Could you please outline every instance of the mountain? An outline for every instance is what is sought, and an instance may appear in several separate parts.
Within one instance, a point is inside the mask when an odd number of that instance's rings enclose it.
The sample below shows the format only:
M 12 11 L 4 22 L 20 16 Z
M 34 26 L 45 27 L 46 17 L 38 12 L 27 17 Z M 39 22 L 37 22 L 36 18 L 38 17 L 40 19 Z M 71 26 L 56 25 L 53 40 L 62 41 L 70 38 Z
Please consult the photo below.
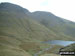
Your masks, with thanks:
M 55 27 L 53 29 L 49 28 L 45 25 L 43 23 L 45 21 L 41 21 L 43 22 L 41 23 L 36 20 L 32 19 L 34 18 L 34 15 L 31 14 L 34 14 L 30 12 L 26 9 L 14 4 L 8 3 L 1 3 L 0 6 L 0 56 L 32 56 L 30 55 L 34 53 L 32 51 L 36 51 L 37 49 L 41 50 L 40 46 L 42 45 L 38 44 L 36 44 L 43 41 L 52 40 L 75 40 L 75 39 L 65 34 L 61 34 L 59 31 L 60 34 L 57 35 Z M 59 19 L 55 22 L 55 19 L 53 24 L 53 22 L 52 23 L 51 21 L 52 25 L 51 27 L 55 25 L 54 24 L 59 25 L 55 23 L 58 23 L 58 21 L 62 21 L 63 20 Z M 37 18 L 41 19 L 39 17 L 35 17 L 37 20 Z M 73 28 L 74 27 L 72 23 L 72 25 L 70 24 Z M 26 51 L 27 46 L 28 48 Z M 35 47 L 35 50 L 34 49 L 33 47 Z M 43 45 L 46 46 L 48 45 Z M 53 21 L 53 19 L 51 20 Z M 62 25 L 62 22 L 61 23 Z M 30 48 L 32 49 L 29 49 Z
M 33 19 L 34 19 L 39 22 L 45 26 L 49 29 L 51 30 L 56 34 L 61 37 L 61 36 L 65 35 L 65 37 L 73 37 L 75 40 L 75 33 L 74 35 L 75 31 L 75 23 L 65 19 L 59 17 L 54 15 L 55 14 L 53 14 L 49 12 L 39 11 L 34 12 L 32 13 Z
M 24 14 L 23 13 L 25 14 L 27 11 L 28 13 L 28 10 L 24 8 L 23 8 L 20 6 L 10 3 L 6 2 L 7 3 L 1 3 L 0 6 L 0 11 L 5 11 L 16 12 Z

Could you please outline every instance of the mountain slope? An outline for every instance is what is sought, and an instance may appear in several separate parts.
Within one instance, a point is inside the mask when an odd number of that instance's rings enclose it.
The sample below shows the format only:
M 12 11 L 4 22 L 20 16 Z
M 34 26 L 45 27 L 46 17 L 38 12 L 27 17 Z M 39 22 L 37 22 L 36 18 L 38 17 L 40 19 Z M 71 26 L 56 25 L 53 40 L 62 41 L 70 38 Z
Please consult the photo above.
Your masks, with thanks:
M 39 11 L 34 12 L 32 13 L 33 19 L 34 19 L 42 24 L 54 32 L 55 32 L 56 35 L 57 33 L 58 37 L 60 35 L 61 36 L 65 35 L 65 37 L 75 37 L 75 33 L 74 35 L 75 31 L 75 23 L 64 19 L 56 16 L 53 14 L 49 12 Z
M 52 30 L 50 30 L 46 27 L 38 22 L 34 20 L 27 14 L 29 11 L 17 5 L 16 5 L 9 3 L 1 3 L 0 6 L 0 56 L 28 56 L 26 55 L 30 56 L 30 54 L 25 51 L 27 50 L 25 50 L 21 47 L 19 46 L 22 45 L 22 47 L 24 43 L 29 42 L 38 42 L 50 40 L 75 40 L 73 38 L 67 37 L 66 38 L 61 36 L 61 37 L 56 35 Z
M 67 46 L 60 49 L 61 52 L 66 51 L 70 52 L 72 52 L 70 51 L 75 52 L 75 44 L 74 42 L 73 44 L 71 44 Z M 75 56 L 75 53 L 72 55 L 61 55 L 64 56 Z

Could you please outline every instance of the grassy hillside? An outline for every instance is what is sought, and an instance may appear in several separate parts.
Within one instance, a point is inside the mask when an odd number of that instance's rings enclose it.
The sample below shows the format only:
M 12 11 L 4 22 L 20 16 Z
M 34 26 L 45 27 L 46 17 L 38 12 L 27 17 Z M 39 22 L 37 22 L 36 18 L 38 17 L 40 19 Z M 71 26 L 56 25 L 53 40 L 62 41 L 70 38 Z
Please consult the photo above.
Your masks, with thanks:
M 50 53 L 52 54 L 44 54 L 40 56 L 62 56 L 60 55 L 54 54 Z
M 70 51 L 70 52 L 73 51 L 71 52 L 75 52 L 75 43 L 72 44 L 67 46 L 60 49 L 60 51 Z M 75 55 L 61 55 L 64 56 L 75 56 Z M 75 53 L 74 53 L 74 54 L 75 54 Z
M 27 12 L 24 8 L 20 7 L 17 5 L 12 4 L 8 3 L 4 3 L 0 4 L 0 56 L 31 56 L 31 54 L 34 54 L 31 52 L 35 52 L 33 53 L 37 52 L 38 49 L 38 51 L 42 49 L 41 46 L 43 46 L 43 45 L 39 43 L 42 41 L 53 40 L 74 40 L 73 38 L 69 37 L 65 37 L 65 34 L 64 36 L 62 35 L 61 37 L 56 34 L 55 35 L 55 31 L 54 33 L 53 30 L 48 29 L 48 28 L 36 21 L 30 18 L 30 16 L 26 14 Z M 36 50 L 33 51 L 33 50 L 32 51 L 33 47 L 35 47 Z M 32 46 L 33 44 L 35 45 L 33 46 Z M 44 46 L 46 46 L 45 43 Z M 28 49 L 26 48 L 29 47 Z M 39 47 L 41 48 L 36 48 Z M 33 43 L 31 43 L 32 41 Z M 39 44 L 37 44 L 38 42 Z
M 34 12 L 32 13 L 33 19 L 34 19 L 42 24 L 51 30 L 57 35 L 61 37 L 61 36 L 64 37 L 71 37 L 72 39 L 72 36 L 75 40 L 75 23 L 64 19 L 56 16 L 53 14 L 49 12 L 39 11 Z
M 60 51 L 74 51 L 75 53 L 75 43 L 72 44 L 62 48 Z

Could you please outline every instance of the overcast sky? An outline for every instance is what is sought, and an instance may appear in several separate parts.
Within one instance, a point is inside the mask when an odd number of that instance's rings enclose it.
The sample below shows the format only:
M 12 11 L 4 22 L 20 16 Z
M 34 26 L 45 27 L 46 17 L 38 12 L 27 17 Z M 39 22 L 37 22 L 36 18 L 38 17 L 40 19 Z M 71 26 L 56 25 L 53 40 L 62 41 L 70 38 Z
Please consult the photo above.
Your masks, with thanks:
M 56 15 L 63 18 L 73 21 L 75 21 L 75 0 L 0 0 L 0 2 L 9 2 L 20 5 L 21 6 L 28 9 L 28 10 L 32 12 L 35 11 L 47 11 L 51 12 Z

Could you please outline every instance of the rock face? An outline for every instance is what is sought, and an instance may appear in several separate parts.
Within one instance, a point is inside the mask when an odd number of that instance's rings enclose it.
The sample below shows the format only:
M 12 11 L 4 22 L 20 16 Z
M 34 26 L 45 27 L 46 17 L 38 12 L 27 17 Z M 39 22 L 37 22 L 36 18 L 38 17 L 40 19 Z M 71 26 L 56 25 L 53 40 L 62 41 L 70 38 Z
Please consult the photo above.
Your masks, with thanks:
M 69 45 L 60 49 L 61 53 L 63 51 L 71 52 L 74 52 L 75 53 L 75 47 L 75 43 L 70 45 Z M 74 53 L 74 55 L 61 55 L 64 56 L 75 56 L 75 55 Z

